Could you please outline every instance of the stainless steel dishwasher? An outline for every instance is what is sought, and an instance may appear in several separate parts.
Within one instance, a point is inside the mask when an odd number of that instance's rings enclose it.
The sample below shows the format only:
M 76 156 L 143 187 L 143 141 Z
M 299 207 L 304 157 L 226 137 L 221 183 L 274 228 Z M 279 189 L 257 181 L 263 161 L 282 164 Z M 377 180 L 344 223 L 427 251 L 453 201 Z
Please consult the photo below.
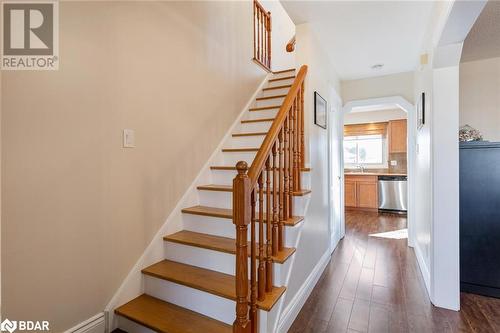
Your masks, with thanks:
M 407 212 L 407 176 L 378 176 L 378 198 L 379 204 L 378 206 L 380 210 L 401 211 Z

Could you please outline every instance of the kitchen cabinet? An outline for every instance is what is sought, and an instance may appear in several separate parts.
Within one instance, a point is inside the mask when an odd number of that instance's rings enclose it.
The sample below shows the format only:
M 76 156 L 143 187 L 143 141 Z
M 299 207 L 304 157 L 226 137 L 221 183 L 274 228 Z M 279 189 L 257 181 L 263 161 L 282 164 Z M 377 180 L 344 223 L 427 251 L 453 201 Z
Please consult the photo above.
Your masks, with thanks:
M 388 130 L 389 153 L 407 153 L 407 119 L 400 119 L 398 120 L 393 120 L 389 121 Z
M 344 185 L 345 189 L 345 198 L 344 196 L 345 202 L 345 206 L 348 207 L 356 207 L 357 203 L 356 202 L 356 182 L 350 181 L 348 181 L 346 176 L 346 180 Z
M 371 209 L 378 209 L 378 177 L 369 175 L 345 175 L 345 181 L 344 185 L 345 189 L 345 206 L 350 208 Z
M 358 207 L 363 208 L 378 208 L 378 182 L 377 181 L 373 182 L 358 182 L 357 187 L 357 201 Z

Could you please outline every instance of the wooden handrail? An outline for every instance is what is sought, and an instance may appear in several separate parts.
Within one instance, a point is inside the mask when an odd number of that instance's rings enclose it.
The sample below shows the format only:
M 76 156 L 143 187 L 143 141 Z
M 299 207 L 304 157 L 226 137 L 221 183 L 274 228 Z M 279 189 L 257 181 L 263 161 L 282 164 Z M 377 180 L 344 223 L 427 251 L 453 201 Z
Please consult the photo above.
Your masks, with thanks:
M 273 290 L 273 256 L 277 256 L 284 248 L 284 222 L 293 216 L 293 194 L 301 189 L 300 170 L 304 165 L 304 82 L 308 67 L 304 65 L 300 69 L 265 138 L 250 168 L 245 161 L 240 161 L 235 165 L 238 173 L 233 180 L 233 221 L 236 231 L 236 319 L 233 325 L 233 333 L 258 333 L 258 320 L 257 301 L 264 301 Z M 249 224 L 250 226 L 250 243 L 247 242 Z M 248 247 L 250 247 L 250 266 L 248 262 Z
M 271 150 L 273 144 L 277 138 L 280 130 L 296 96 L 299 89 L 301 89 L 304 79 L 307 73 L 307 65 L 303 65 L 300 69 L 298 74 L 284 101 L 279 110 L 277 115 L 260 148 L 248 172 L 248 176 L 250 179 L 250 183 L 251 187 L 254 187 L 258 179 L 258 174 L 263 167 L 268 154 Z
M 287 44 L 286 47 L 286 51 L 289 52 L 293 52 L 295 49 L 296 40 L 296 36 L 294 35 Z

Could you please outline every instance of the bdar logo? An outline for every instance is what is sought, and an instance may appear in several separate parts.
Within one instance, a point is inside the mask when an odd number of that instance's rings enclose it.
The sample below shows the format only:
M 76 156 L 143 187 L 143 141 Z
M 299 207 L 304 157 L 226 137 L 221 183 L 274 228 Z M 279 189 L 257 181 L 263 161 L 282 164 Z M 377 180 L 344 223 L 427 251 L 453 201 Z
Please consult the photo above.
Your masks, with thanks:
M 5 319 L 4 321 L 0 323 L 0 329 L 2 332 L 5 331 L 12 333 L 17 329 L 17 322 L 15 321 L 10 321 L 9 319 Z

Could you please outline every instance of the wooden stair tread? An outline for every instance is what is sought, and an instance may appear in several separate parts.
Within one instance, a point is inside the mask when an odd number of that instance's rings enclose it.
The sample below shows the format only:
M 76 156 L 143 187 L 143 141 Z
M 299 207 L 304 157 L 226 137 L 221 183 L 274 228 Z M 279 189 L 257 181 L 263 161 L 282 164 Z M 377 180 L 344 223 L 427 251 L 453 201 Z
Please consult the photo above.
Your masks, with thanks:
M 236 167 L 234 166 L 211 166 L 210 168 L 213 170 L 232 170 L 236 171 Z M 305 168 L 301 168 L 300 172 L 310 172 L 311 170 L 311 168 L 307 168 L 309 167 Z
M 222 152 L 258 152 L 259 150 L 259 148 L 224 148 L 223 147 Z
M 297 71 L 296 70 L 295 68 L 289 68 L 291 69 L 287 69 L 278 71 L 274 71 L 271 73 L 275 74 L 279 74 L 293 71 Z
M 232 219 L 232 209 L 228 209 L 213 207 L 198 205 L 182 209 L 181 212 L 187 214 L 206 216 L 222 218 Z
M 250 108 L 249 111 L 260 111 L 265 110 L 278 109 L 282 106 L 281 105 L 278 105 L 274 106 L 258 107 Z
M 197 205 L 192 207 L 182 209 L 182 213 L 196 215 L 214 217 L 221 218 L 232 219 L 233 215 L 232 209 L 228 209 L 213 207 Z M 301 216 L 293 216 L 282 223 L 286 226 L 294 226 L 300 222 L 305 218 Z M 264 217 L 264 223 L 266 220 Z
M 142 270 L 142 273 L 151 276 L 200 290 L 225 298 L 236 301 L 236 293 L 235 276 L 219 272 L 177 262 L 168 260 L 163 260 Z M 274 286 L 272 292 L 267 294 L 265 300 L 261 302 L 257 302 L 257 307 L 266 311 L 270 311 L 276 302 L 286 289 L 285 287 L 278 287 Z
M 267 135 L 267 132 L 248 132 L 246 133 L 236 133 L 232 134 L 233 137 L 237 137 L 252 136 L 263 136 Z
M 202 185 L 197 187 L 198 190 L 217 191 L 228 192 L 232 192 L 233 188 L 232 185 L 224 185 L 211 184 L 207 185 Z M 311 193 L 311 190 L 303 189 L 298 191 L 294 191 L 293 194 L 295 196 L 303 196 L 308 194 Z M 273 191 L 272 187 L 270 191 Z
M 245 147 L 241 148 L 224 148 L 223 147 L 222 152 L 255 152 L 259 151 L 260 148 L 248 147 Z M 279 149 L 276 151 L 281 152 L 279 151 L 284 151 L 284 149 Z
M 283 95 L 279 95 L 269 96 L 259 97 L 255 99 L 258 101 L 272 99 L 284 98 L 288 95 L 285 94 Z
M 293 79 L 297 76 L 293 75 L 291 76 L 289 76 L 280 78 L 270 79 L 269 82 L 273 82 L 283 80 Z
M 263 122 L 267 122 L 274 121 L 275 118 L 259 118 L 261 119 L 256 119 L 242 120 L 241 123 L 248 123 Z
M 284 85 L 271 87 L 263 88 L 263 91 L 273 90 L 282 89 L 289 88 L 293 85 L 289 84 L 291 85 Z
M 235 239 L 224 237 L 200 233 L 184 230 L 164 237 L 165 241 L 188 245 L 231 254 L 235 254 L 236 247 L 235 244 Z M 273 262 L 282 264 L 295 252 L 295 248 L 288 248 L 286 247 L 276 255 L 272 257 Z M 248 247 L 248 253 L 250 256 L 250 247 Z
M 163 333 L 196 333 L 200 332 L 215 333 L 232 333 L 232 326 L 203 315 L 195 312 L 161 300 L 145 294 L 144 294 L 116 309 L 115 313 L 155 331 Z

